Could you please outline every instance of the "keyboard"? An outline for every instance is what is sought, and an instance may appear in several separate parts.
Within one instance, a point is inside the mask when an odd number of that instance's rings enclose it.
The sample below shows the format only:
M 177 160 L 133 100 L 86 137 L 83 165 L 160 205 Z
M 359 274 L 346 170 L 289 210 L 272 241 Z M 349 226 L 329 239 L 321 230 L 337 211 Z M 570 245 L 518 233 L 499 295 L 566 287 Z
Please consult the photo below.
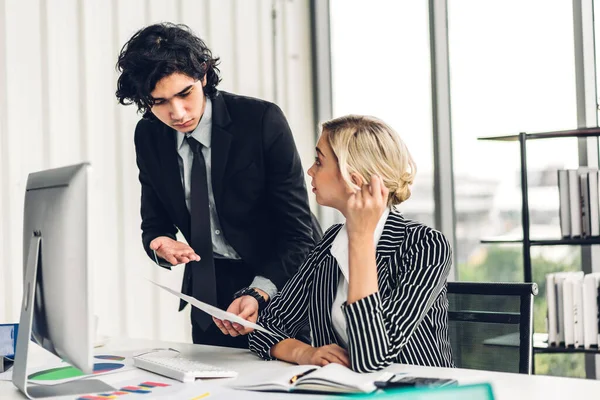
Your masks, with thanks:
M 192 360 L 179 356 L 155 354 L 150 353 L 137 356 L 133 358 L 135 366 L 142 369 L 183 382 L 192 382 L 199 378 L 220 378 L 237 377 L 237 372 Z

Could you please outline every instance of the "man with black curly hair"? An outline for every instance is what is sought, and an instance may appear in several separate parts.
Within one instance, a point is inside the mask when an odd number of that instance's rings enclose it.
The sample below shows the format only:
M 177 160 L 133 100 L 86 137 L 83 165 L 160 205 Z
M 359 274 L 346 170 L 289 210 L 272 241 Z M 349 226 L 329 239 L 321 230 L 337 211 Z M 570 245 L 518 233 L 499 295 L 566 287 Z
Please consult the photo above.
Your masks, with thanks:
M 135 145 L 141 190 L 142 241 L 147 254 L 163 268 L 185 263 L 182 292 L 255 322 L 259 312 L 296 271 L 320 235 L 320 229 L 310 213 L 302 166 L 289 126 L 282 112 L 274 103 L 217 90 L 219 78 L 219 58 L 214 58 L 207 45 L 185 25 L 162 23 L 142 28 L 123 46 L 116 65 L 119 72 L 116 95 L 122 105 L 134 104 L 143 115 L 135 130 Z M 240 325 L 214 319 L 193 307 L 191 315 L 193 343 L 247 348 L 247 330 Z M 180 231 L 188 244 L 177 240 L 176 231 Z

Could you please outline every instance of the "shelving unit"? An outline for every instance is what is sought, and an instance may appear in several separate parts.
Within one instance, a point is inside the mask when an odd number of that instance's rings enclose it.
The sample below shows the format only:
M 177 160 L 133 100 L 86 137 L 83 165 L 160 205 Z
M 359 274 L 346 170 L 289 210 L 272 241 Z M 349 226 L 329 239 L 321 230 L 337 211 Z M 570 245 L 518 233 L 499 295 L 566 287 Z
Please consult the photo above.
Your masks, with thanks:
M 565 138 L 600 137 L 600 128 L 582 128 L 580 129 L 550 132 L 530 133 L 521 132 L 517 135 L 498 136 L 490 137 L 481 137 L 477 140 L 496 141 L 518 141 L 520 149 L 520 169 L 522 201 L 522 222 L 523 238 L 508 240 L 484 239 L 480 243 L 515 244 L 522 243 L 523 249 L 523 256 L 524 278 L 524 282 L 532 282 L 531 250 L 531 246 L 579 245 L 589 245 L 600 244 L 600 237 L 578 238 L 565 238 L 534 240 L 530 239 L 530 231 L 529 208 L 527 174 L 527 153 L 526 145 L 527 141 L 534 140 L 558 138 Z
M 580 238 L 558 239 L 540 239 L 536 240 L 534 239 L 530 240 L 530 246 L 543 246 L 566 245 L 589 245 L 600 244 L 600 237 L 591 237 L 589 238 Z M 520 239 L 502 240 L 492 239 L 482 239 L 480 242 L 483 244 L 514 244 L 521 243 L 524 241 Z
M 549 346 L 547 342 L 548 340 L 548 334 L 544 333 L 533 333 L 533 352 L 537 354 L 579 353 L 596 354 L 600 354 L 600 350 L 597 348 L 579 348 L 560 346 Z M 511 333 L 491 339 L 489 339 L 483 343 L 492 346 L 519 348 L 519 333 Z
M 488 137 L 481 137 L 477 140 L 511 142 L 518 141 L 520 150 L 520 170 L 522 201 L 522 223 L 523 239 L 498 239 L 490 238 L 480 240 L 484 244 L 522 244 L 523 249 L 524 282 L 532 282 L 531 246 L 584 245 L 600 245 L 600 237 L 571 238 L 539 239 L 531 240 L 530 235 L 530 228 L 527 171 L 527 151 L 526 147 L 527 141 L 534 140 L 558 138 L 571 138 L 600 137 L 600 128 L 595 128 L 584 128 L 572 130 L 534 133 L 529 133 L 522 132 L 517 135 L 512 135 Z M 560 346 L 549 346 L 547 342 L 547 334 L 533 333 L 533 350 L 535 354 L 544 353 L 577 353 L 600 354 L 600 349 L 593 348 L 589 349 Z M 507 337 L 504 344 L 501 339 L 496 345 L 502 346 L 506 345 L 510 346 L 511 339 Z M 546 341 L 540 339 L 542 335 L 546 335 Z
M 541 347 L 534 346 L 533 349 L 534 353 L 539 354 L 541 353 L 546 354 L 580 353 L 595 354 L 600 354 L 600 350 L 596 348 L 592 348 L 588 349 L 584 348 L 578 348 L 559 346 L 550 346 L 546 345 Z

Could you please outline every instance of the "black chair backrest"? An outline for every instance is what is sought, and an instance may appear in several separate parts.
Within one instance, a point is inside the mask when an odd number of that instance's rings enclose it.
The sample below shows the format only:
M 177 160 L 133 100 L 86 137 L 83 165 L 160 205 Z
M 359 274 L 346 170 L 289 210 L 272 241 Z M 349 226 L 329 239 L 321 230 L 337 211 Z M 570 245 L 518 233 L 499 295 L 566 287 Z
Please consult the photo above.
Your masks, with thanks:
M 532 351 L 533 297 L 538 291 L 537 284 L 531 283 L 449 282 L 447 286 L 449 303 L 449 331 L 456 365 L 460 368 L 477 369 L 532 374 Z

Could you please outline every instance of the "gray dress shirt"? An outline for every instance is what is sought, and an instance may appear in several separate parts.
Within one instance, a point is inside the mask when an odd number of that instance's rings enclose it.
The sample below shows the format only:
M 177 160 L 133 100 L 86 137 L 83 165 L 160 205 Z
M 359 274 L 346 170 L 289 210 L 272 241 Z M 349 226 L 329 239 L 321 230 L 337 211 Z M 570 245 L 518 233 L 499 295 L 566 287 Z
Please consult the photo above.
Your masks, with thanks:
M 177 146 L 179 169 L 185 196 L 185 201 L 189 212 L 190 209 L 191 171 L 193 160 L 193 152 L 184 137 L 191 136 L 203 145 L 201 150 L 205 160 L 207 176 L 211 178 L 211 142 L 212 120 L 212 101 L 207 96 L 205 110 L 200 122 L 194 131 L 188 134 L 177 131 Z M 239 260 L 240 257 L 235 250 L 229 244 L 223 234 L 219 220 L 213 194 L 212 180 L 209 178 L 207 183 L 209 198 L 211 233 L 214 257 Z M 272 298 L 277 292 L 276 286 L 267 278 L 260 276 L 256 276 L 250 286 L 261 289 L 265 292 Z

